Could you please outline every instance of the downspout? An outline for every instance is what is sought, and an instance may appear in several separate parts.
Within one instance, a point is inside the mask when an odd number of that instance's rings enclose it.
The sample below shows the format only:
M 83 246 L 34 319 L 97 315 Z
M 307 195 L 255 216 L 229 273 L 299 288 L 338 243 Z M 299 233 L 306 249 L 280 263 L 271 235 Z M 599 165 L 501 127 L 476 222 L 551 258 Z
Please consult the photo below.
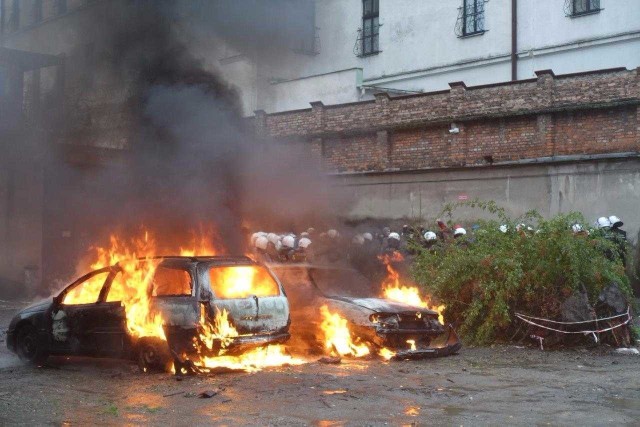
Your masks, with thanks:
M 517 27 L 518 20 L 517 19 L 517 0 L 511 0 L 511 80 L 514 81 L 518 80 L 517 65 L 517 48 L 518 50 L 517 36 L 518 32 Z

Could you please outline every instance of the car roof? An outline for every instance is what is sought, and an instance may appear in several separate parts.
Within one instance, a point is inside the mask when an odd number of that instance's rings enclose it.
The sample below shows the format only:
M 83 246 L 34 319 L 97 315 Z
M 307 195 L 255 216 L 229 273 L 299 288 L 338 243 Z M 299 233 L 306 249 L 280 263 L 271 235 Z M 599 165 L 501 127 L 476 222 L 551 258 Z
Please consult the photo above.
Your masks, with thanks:
M 247 256 L 229 256 L 225 255 L 221 256 L 178 256 L 167 255 L 163 256 L 157 256 L 146 258 L 138 258 L 138 261 L 143 261 L 151 259 L 157 260 L 161 260 L 161 264 L 182 265 L 186 265 L 196 263 L 206 263 L 212 265 L 236 265 L 240 264 L 244 265 L 249 264 L 259 264 L 255 261 Z

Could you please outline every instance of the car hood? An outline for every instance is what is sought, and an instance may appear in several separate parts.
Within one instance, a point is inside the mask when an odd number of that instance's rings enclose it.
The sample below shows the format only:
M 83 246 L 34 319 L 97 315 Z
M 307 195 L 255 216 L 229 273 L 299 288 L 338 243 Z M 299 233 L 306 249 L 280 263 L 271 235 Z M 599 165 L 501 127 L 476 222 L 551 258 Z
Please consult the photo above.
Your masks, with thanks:
M 53 300 L 54 299 L 51 298 L 43 300 L 34 303 L 21 310 L 20 309 L 20 313 L 28 313 L 35 312 L 44 311 L 52 304 Z
M 353 304 L 367 309 L 377 313 L 391 313 L 414 312 L 421 312 L 427 314 L 437 314 L 437 312 L 428 309 L 407 304 L 386 299 L 378 298 L 357 298 L 338 296 L 331 296 L 330 299 Z

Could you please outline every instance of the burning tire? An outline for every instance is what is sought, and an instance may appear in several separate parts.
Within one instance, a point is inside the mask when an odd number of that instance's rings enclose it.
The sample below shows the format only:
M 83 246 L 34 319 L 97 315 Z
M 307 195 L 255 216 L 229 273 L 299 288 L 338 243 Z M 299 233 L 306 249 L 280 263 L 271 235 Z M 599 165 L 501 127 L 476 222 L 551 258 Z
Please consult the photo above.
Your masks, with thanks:
M 144 337 L 140 339 L 137 344 L 138 365 L 141 372 L 146 373 L 160 372 L 162 373 L 170 371 L 172 359 L 167 342 L 157 338 Z
M 33 365 L 42 365 L 48 357 L 48 352 L 45 343 L 43 343 L 35 327 L 31 325 L 23 325 L 18 331 L 16 337 L 16 352 L 21 360 Z

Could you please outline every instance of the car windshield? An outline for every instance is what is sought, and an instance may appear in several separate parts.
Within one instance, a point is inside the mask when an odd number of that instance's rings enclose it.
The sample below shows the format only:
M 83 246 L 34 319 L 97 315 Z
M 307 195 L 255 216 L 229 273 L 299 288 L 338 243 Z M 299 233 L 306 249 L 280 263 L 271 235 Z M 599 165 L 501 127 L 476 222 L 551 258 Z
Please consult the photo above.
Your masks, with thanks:
M 254 265 L 242 265 L 240 266 L 212 266 L 209 270 L 209 277 L 212 290 L 217 298 L 227 299 L 246 298 L 253 296 L 260 297 L 278 296 L 280 294 L 278 284 L 266 268 Z
M 378 297 L 378 287 L 356 270 L 336 268 L 309 268 L 309 276 L 316 286 L 325 296 L 344 296 L 358 298 L 365 298 Z

